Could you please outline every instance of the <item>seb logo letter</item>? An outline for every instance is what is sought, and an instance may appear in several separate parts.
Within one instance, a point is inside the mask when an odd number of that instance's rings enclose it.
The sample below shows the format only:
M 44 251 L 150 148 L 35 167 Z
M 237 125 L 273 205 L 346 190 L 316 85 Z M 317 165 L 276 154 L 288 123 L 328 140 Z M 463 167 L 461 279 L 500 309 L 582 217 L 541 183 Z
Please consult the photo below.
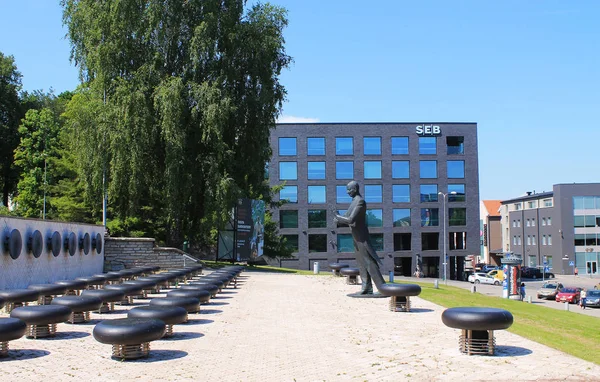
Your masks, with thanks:
M 441 131 L 440 126 L 432 125 L 420 125 L 416 126 L 416 131 L 417 135 L 440 135 Z

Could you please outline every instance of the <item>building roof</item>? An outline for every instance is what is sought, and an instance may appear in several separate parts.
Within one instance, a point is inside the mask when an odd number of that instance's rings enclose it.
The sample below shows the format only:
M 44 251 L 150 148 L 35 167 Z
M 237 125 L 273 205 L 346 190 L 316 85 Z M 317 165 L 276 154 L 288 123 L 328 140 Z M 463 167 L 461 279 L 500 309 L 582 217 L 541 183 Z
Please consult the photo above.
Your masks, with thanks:
M 501 200 L 483 200 L 483 202 L 487 211 L 490 217 L 491 216 L 500 216 L 499 209 L 501 206 Z
M 502 204 L 506 204 L 514 202 L 518 202 L 523 201 L 540 199 L 554 196 L 552 191 L 549 192 L 536 193 L 532 193 L 528 195 L 524 195 L 519 197 L 501 201 Z

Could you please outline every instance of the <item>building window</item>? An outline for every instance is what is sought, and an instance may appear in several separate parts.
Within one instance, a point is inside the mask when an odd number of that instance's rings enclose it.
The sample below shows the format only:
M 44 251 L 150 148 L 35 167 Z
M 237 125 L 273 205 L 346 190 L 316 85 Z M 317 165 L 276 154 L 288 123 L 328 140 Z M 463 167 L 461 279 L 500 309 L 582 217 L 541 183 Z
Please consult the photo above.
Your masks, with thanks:
M 354 179 L 353 164 L 355 164 L 351 161 L 337 161 L 336 164 L 336 179 Z
M 573 197 L 574 210 L 575 209 L 592 209 L 599 208 L 600 210 L 600 205 L 596 207 L 595 197 L 593 196 L 585 196 L 583 197 L 579 196 L 577 197 Z M 550 205 L 552 200 L 552 199 L 547 199 L 549 203 Z M 546 202 L 546 200 L 543 201 Z
M 536 223 L 534 218 L 532 218 L 531 221 L 531 226 L 534 227 L 536 226 Z
M 577 246 L 584 246 L 586 242 L 585 234 L 575 234 L 574 237 L 574 245 Z M 543 245 L 547 244 L 546 243 L 545 235 L 544 234 L 543 241 Z
M 309 180 L 320 179 L 324 179 L 326 178 L 325 167 L 325 162 L 308 162 L 308 178 Z
M 451 226 L 466 226 L 466 208 L 449 208 L 448 211 L 449 220 L 448 225 Z
M 309 247 L 309 252 L 327 252 L 327 235 L 325 234 L 310 234 L 308 235 Z
M 447 161 L 447 177 L 450 178 L 465 178 L 465 162 L 463 161 Z
M 543 235 L 542 238 L 542 244 L 543 246 L 547 245 L 547 240 L 546 235 Z
M 381 179 L 382 175 L 381 168 L 381 161 L 365 161 L 364 164 L 364 179 Z
M 533 209 L 537 207 L 535 206 L 537 206 L 535 201 L 529 201 L 528 203 L 528 207 L 529 209 Z
M 409 203 L 410 201 L 410 185 L 393 185 L 392 188 L 392 201 L 395 203 Z
M 367 209 L 366 214 L 367 226 L 370 227 L 381 227 L 383 226 L 383 222 L 382 217 L 383 216 L 382 209 Z
M 381 203 L 382 201 L 382 185 L 365 185 L 365 193 L 364 197 L 366 202 L 369 203 Z
M 411 210 L 407 208 L 408 209 L 393 209 L 393 226 L 396 227 L 406 227 L 411 226 Z
M 548 235 L 548 244 L 549 246 L 552 245 L 552 235 Z
M 462 250 L 467 249 L 466 246 L 466 232 L 450 232 L 448 236 L 449 241 L 448 239 L 449 250 Z
M 420 161 L 420 178 L 422 179 L 426 179 L 437 178 L 437 161 Z
M 527 235 L 527 245 L 531 245 L 531 236 L 529 235 Z
M 404 155 L 409 154 L 409 148 L 408 137 L 392 137 L 391 140 L 391 147 L 392 155 Z
M 308 186 L 308 203 L 311 204 L 322 204 L 326 203 L 326 186 Z
M 529 227 L 530 227 L 530 219 L 526 219 L 526 226 Z
M 421 211 L 421 225 L 422 227 L 429 226 L 439 226 L 439 209 L 437 208 L 422 208 Z
M 422 250 L 439 250 L 439 233 L 437 232 L 422 232 L 421 235 L 422 246 Z
M 280 162 L 279 165 L 279 179 L 282 180 L 297 180 L 297 162 Z
M 464 137 L 460 136 L 448 136 L 447 138 L 446 136 L 447 150 L 447 154 L 450 155 L 460 154 L 464 154 Z
M 353 155 L 353 138 L 351 137 L 336 137 L 336 155 Z
M 552 199 L 545 199 L 544 201 L 543 199 L 544 207 L 551 207 L 553 206 L 553 202 Z
M 517 227 L 519 227 L 520 229 L 521 225 L 521 221 L 519 218 L 517 221 Z
M 280 210 L 280 228 L 298 228 L 298 211 L 296 210 Z
M 437 153 L 436 146 L 436 137 L 419 137 L 419 154 L 424 155 L 434 155 Z
M 411 233 L 394 233 L 394 251 L 410 251 L 411 249 Z
M 284 186 L 280 191 L 280 200 L 286 200 L 290 203 L 297 203 L 298 201 L 298 191 L 297 186 Z
M 548 217 L 547 220 L 547 225 L 550 226 L 551 224 L 551 217 Z
M 326 216 L 327 218 L 326 210 L 324 209 L 318 209 L 314 210 L 308 210 L 308 228 L 323 228 L 327 227 L 327 221 Z
M 532 245 L 535 246 L 537 245 L 536 236 L 537 235 L 532 235 Z
M 546 218 L 542 218 L 542 226 L 546 226 Z
M 520 245 L 518 246 L 522 245 L 522 240 L 520 239 L 522 239 L 520 235 L 517 237 L 517 245 Z
M 307 138 L 307 154 L 308 156 L 312 156 L 325 155 L 325 138 L 317 137 L 311 137 Z
M 466 202 L 465 184 L 448 184 L 448 202 Z
M 408 179 L 410 175 L 410 162 L 408 161 L 392 161 L 392 178 L 397 179 Z
M 515 203 L 514 206 L 514 210 L 516 211 L 521 210 L 521 203 Z
M 371 233 L 369 236 L 370 242 L 372 246 L 375 251 L 384 251 L 384 238 L 382 233 Z
M 336 203 L 350 203 L 352 202 L 352 198 L 347 194 L 347 187 L 345 186 L 339 185 L 337 186 L 336 187 Z
M 279 138 L 279 156 L 293 156 L 297 155 L 296 140 L 296 138 Z
M 517 245 L 517 237 L 515 236 L 513 236 L 513 245 Z
M 420 185 L 420 201 L 423 202 L 437 202 L 438 200 L 438 188 L 437 184 L 424 184 Z
M 353 240 L 353 238 L 351 234 L 338 234 L 337 237 L 337 252 L 339 253 L 343 252 L 347 252 L 351 253 L 355 251 Z
M 298 252 L 299 245 L 298 240 L 298 235 L 282 235 L 285 240 L 285 245 L 294 253 Z
M 585 245 L 588 246 L 593 246 L 597 245 L 597 235 L 594 233 L 587 233 L 589 234 L 585 234 Z
M 512 223 L 513 228 L 516 228 L 516 220 L 512 220 L 514 221 L 512 222 L 513 224 Z
M 364 137 L 363 140 L 364 151 L 364 155 L 381 155 L 381 138 L 379 137 Z

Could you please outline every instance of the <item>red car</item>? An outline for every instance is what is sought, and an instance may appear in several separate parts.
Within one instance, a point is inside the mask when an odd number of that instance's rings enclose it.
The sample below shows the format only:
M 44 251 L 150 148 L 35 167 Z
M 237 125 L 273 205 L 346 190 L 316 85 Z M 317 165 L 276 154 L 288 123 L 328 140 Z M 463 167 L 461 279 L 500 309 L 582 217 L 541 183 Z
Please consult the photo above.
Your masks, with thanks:
M 560 290 L 557 294 L 555 298 L 556 302 L 566 302 L 576 304 L 580 301 L 580 293 L 583 288 L 575 287 L 565 287 Z

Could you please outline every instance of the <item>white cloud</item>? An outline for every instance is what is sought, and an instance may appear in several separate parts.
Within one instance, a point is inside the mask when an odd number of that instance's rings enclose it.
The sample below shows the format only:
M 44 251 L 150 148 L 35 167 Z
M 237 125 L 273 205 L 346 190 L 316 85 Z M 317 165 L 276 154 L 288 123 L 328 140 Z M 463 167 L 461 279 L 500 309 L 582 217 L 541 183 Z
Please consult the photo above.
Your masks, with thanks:
M 314 123 L 319 122 L 319 118 L 315 118 L 299 117 L 289 115 L 282 115 L 278 118 L 277 123 Z

